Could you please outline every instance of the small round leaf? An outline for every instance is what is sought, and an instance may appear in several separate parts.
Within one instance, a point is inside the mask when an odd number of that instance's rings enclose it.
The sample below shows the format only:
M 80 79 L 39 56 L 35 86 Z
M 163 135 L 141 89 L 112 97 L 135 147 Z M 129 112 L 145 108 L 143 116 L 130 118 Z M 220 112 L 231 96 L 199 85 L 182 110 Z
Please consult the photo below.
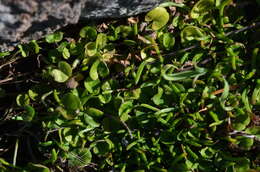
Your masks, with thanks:
M 152 24 L 152 29 L 154 30 L 158 30 L 162 28 L 162 27 L 166 25 L 169 19 L 169 14 L 165 8 L 161 7 L 158 7 L 154 9 L 148 13 L 145 17 L 145 21 L 150 21 L 154 22 Z

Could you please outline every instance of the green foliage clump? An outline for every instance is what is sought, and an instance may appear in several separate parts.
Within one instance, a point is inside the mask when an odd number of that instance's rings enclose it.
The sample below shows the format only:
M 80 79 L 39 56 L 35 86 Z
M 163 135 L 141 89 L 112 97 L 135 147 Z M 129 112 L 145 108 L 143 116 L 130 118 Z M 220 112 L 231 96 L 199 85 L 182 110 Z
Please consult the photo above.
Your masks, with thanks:
M 175 171 L 203 171 L 207 172 L 222 171 L 239 172 L 258 171 L 260 159 L 259 149 L 260 135 L 259 117 L 260 113 L 260 62 L 259 15 L 247 19 L 246 12 L 238 8 L 241 2 L 233 2 L 229 0 L 201 0 L 197 1 L 186 1 L 182 3 L 166 2 L 146 14 L 124 20 L 86 26 L 80 30 L 78 35 L 69 35 L 59 32 L 47 36 L 45 40 L 35 41 L 25 45 L 19 45 L 18 51 L 0 54 L 3 59 L 0 69 L 10 70 L 18 67 L 9 65 L 24 60 L 37 66 L 30 78 L 16 76 L 17 82 L 21 83 L 17 94 L 10 94 L 13 90 L 7 86 L 12 85 L 9 80 L 0 82 L 0 99 L 6 99 L 10 95 L 11 101 L 17 103 L 7 106 L 3 116 L 13 122 L 23 124 L 15 135 L 10 136 L 7 131 L 0 138 L 0 166 L 0 171 L 61 171 L 65 170 L 90 171 Z M 21 149 L 27 150 L 29 158 L 22 159 Z M 12 148 L 5 146 L 5 142 L 12 142 Z M 259 8 L 259 3 L 252 1 L 253 5 Z M 26 59 L 37 59 L 32 63 Z M 29 147 L 23 146 L 23 141 Z

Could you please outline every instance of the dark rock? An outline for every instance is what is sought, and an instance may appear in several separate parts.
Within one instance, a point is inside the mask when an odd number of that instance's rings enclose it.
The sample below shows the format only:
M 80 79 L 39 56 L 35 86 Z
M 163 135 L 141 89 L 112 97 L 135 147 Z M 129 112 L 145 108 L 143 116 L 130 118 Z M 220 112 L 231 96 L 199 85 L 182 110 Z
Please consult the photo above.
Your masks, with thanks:
M 31 40 L 41 38 L 47 34 L 51 33 L 69 24 L 74 24 L 78 22 L 81 16 L 81 20 L 108 18 L 116 18 L 134 15 L 147 11 L 159 4 L 163 0 L 0 0 L 0 51 L 12 50 L 14 46 L 20 43 L 25 43 Z

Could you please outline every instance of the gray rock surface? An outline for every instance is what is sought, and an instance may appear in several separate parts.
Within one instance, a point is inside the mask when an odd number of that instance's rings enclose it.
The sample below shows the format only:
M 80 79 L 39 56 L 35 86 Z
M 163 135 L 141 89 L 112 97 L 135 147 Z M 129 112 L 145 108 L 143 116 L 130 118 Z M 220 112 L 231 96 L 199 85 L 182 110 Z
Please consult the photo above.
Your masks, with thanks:
M 136 15 L 140 13 L 148 11 L 165 0 L 86 0 L 84 8 L 82 9 L 81 18 L 85 19 L 94 18 L 117 18 Z
M 63 27 L 69 24 L 74 24 L 78 22 L 81 17 L 82 20 L 108 18 L 117 18 L 135 15 L 149 10 L 164 0 L 0 0 L 0 51 L 4 51 L 11 50 L 19 43 L 27 42 L 34 39 L 38 39 Z

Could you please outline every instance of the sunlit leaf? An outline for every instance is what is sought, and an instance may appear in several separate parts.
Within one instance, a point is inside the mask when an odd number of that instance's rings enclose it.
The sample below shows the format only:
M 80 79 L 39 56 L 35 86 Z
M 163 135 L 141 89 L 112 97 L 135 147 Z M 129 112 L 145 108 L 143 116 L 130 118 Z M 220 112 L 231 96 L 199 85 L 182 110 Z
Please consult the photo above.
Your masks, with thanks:
M 154 104 L 159 105 L 164 103 L 164 100 L 162 98 L 163 93 L 163 89 L 159 87 L 158 88 L 158 93 L 156 94 L 152 97 L 152 102 L 153 100 Z
M 70 77 L 72 74 L 72 69 L 70 65 L 69 63 L 68 65 L 68 63 L 64 61 L 60 61 L 58 64 L 58 68 L 65 74 Z
M 58 82 L 62 83 L 68 80 L 69 78 L 70 77 L 61 71 L 62 70 L 57 69 L 53 69 L 51 72 L 51 74 L 55 81 Z
M 133 105 L 131 101 L 129 101 L 122 103 L 120 106 L 119 111 L 118 109 L 120 119 L 123 121 L 127 121 L 129 117 L 128 114 L 131 112 Z
M 158 30 L 162 28 L 162 27 L 166 25 L 169 19 L 169 14 L 165 8 L 161 7 L 157 7 L 151 11 L 150 12 L 146 14 L 145 19 L 147 21 L 152 21 L 152 29 L 154 30 Z
M 135 84 L 137 85 L 140 79 L 142 73 L 147 62 L 145 61 L 144 61 L 139 65 L 135 79 Z
M 25 106 L 30 104 L 30 99 L 28 95 L 26 94 L 19 94 L 16 98 L 16 102 L 18 106 Z
M 214 0 L 199 0 L 193 7 L 190 14 L 192 18 L 197 18 L 201 16 L 206 15 L 212 8 L 213 10 L 215 3 L 214 5 Z
M 97 80 L 99 78 L 98 71 L 98 67 L 100 63 L 100 60 L 96 60 L 92 65 L 90 69 L 90 70 L 89 74 L 91 79 L 93 80 Z
M 93 128 L 98 127 L 99 127 L 100 124 L 95 121 L 92 117 L 86 114 L 84 114 L 84 118 L 86 123 L 92 127 L 95 127 Z
M 92 107 L 90 107 L 86 109 L 86 113 L 91 116 L 97 118 L 95 117 L 99 118 L 103 116 L 104 114 L 105 113 L 100 110 Z
M 47 41 L 45 42 L 51 43 L 60 42 L 63 38 L 63 32 L 58 32 L 51 34 L 47 35 L 45 39 Z
M 85 51 L 86 55 L 91 56 L 93 56 L 97 53 L 96 44 L 95 42 L 90 42 L 86 44 L 85 47 Z
M 79 167 L 83 166 L 87 166 L 91 161 L 92 159 L 92 155 L 89 149 L 85 148 L 81 149 L 76 149 L 70 152 L 68 152 L 69 160 L 69 166 Z
M 165 65 L 165 66 L 162 71 L 162 75 L 165 80 L 174 81 L 178 81 L 187 79 L 196 77 L 204 75 L 207 73 L 207 69 L 203 68 L 195 68 L 195 70 L 191 70 L 180 72 L 173 73 L 169 73 L 167 72 L 171 70 L 175 67 L 171 65 Z
M 101 49 L 105 47 L 107 43 L 107 35 L 103 33 L 99 33 L 97 36 L 96 43 L 96 49 Z

